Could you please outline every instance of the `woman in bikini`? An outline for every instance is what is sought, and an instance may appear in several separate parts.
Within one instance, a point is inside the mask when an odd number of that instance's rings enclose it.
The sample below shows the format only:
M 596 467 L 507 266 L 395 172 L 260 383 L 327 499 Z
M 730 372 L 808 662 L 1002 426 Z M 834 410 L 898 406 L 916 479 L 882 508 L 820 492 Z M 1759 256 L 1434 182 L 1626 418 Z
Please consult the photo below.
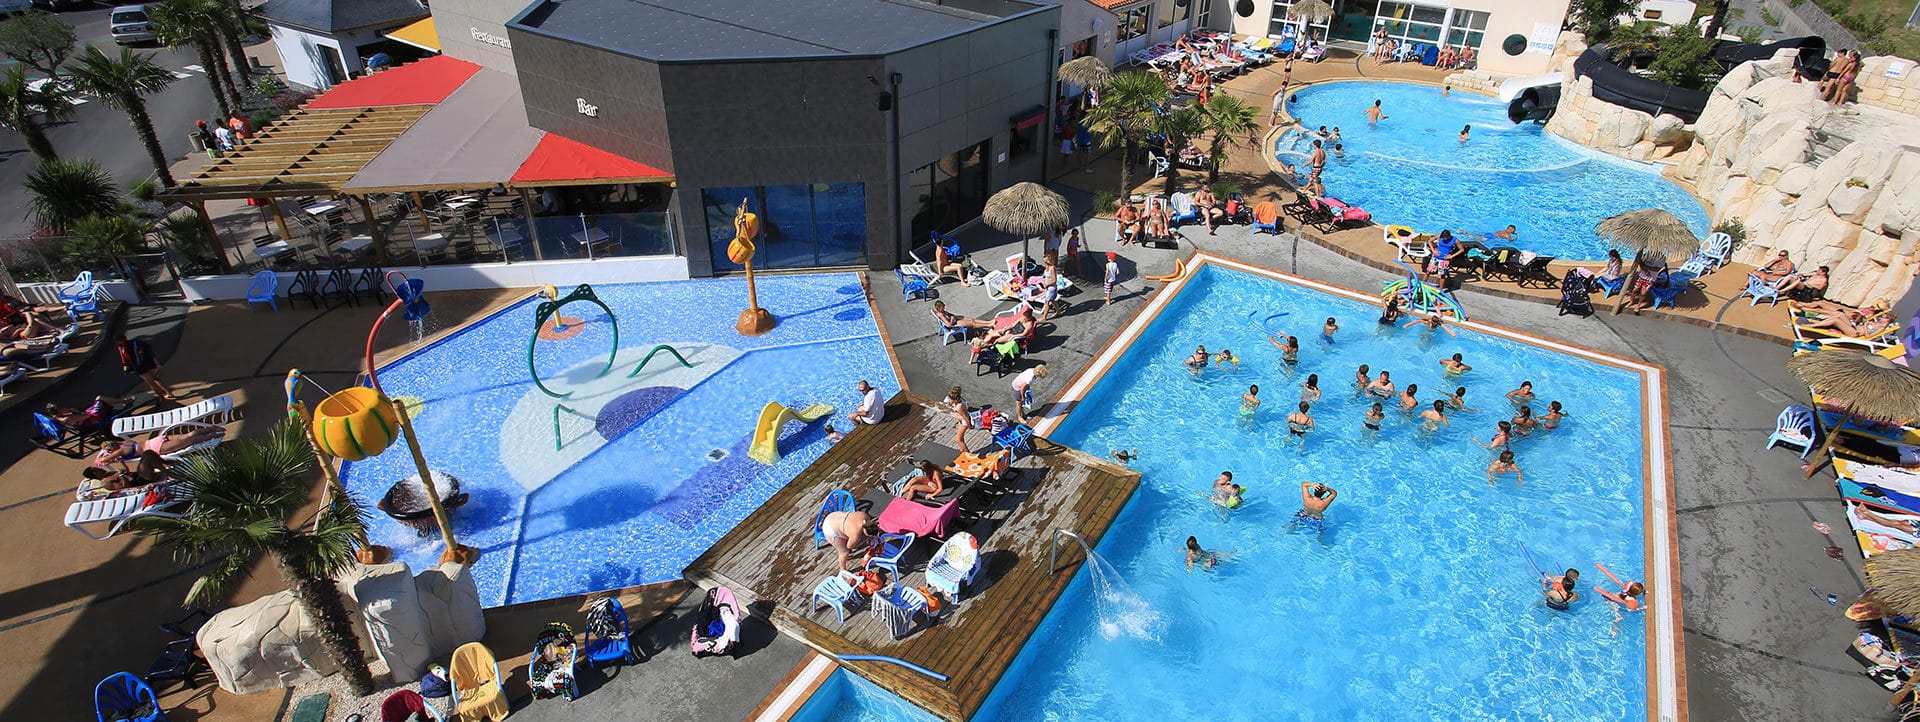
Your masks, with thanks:
M 1169 228 L 1169 220 L 1165 205 L 1159 198 L 1150 199 L 1150 205 L 1146 220 L 1146 235 L 1148 239 L 1169 238 L 1173 235 Z
M 1490 486 L 1495 486 L 1495 476 L 1509 473 L 1515 474 L 1516 486 L 1523 485 L 1523 474 L 1515 459 L 1514 451 L 1504 449 L 1495 460 L 1488 465 L 1487 472 L 1487 478 Z
M 1400 393 L 1398 402 L 1401 412 L 1405 415 L 1411 417 L 1415 409 L 1418 405 L 1418 401 L 1416 395 L 1418 387 L 1417 384 L 1410 384 Z
M 972 419 L 962 395 L 962 387 L 953 385 L 943 403 L 956 418 L 956 446 L 964 451 L 968 449 L 965 439 L 965 432 L 972 427 Z
M 1259 388 L 1257 384 L 1250 386 L 1248 391 L 1242 394 L 1239 412 L 1242 418 L 1250 421 L 1256 413 L 1262 401 L 1258 398 Z
M 1287 417 L 1287 422 L 1289 434 L 1300 441 L 1304 445 L 1306 434 L 1314 428 L 1314 421 L 1308 412 L 1311 404 L 1302 401 L 1298 406 L 1298 410 Z
M 1297 338 L 1283 334 L 1275 334 L 1269 338 L 1270 344 L 1282 350 L 1282 361 L 1290 375 L 1292 369 L 1298 362 L 1299 347 Z
M 935 300 L 933 307 L 933 312 L 943 325 L 952 328 L 961 328 L 979 330 L 986 330 L 994 328 L 992 322 L 982 319 L 974 318 L 950 312 L 943 300 Z
M 1383 404 L 1376 402 L 1363 414 L 1363 427 L 1372 432 L 1377 432 L 1381 430 L 1381 425 L 1385 418 L 1383 410 Z
M 1524 381 L 1516 388 L 1505 395 L 1516 408 L 1522 406 L 1526 405 L 1533 401 L 1535 398 L 1531 381 Z
M 1503 449 L 1509 445 L 1512 437 L 1512 427 L 1509 421 L 1499 421 L 1497 427 L 1497 432 L 1489 442 L 1481 442 L 1475 437 L 1474 442 L 1489 450 L 1498 449 Z
M 1318 386 L 1318 379 L 1317 374 L 1309 374 L 1307 380 L 1301 384 L 1302 390 L 1300 394 L 1300 401 L 1307 403 L 1317 403 L 1323 394 Z
M 1210 359 L 1210 355 L 1207 351 L 1204 345 L 1199 345 L 1194 353 L 1185 359 L 1182 363 L 1189 369 L 1191 373 L 1197 376 L 1206 366 Z
M 847 569 L 849 560 L 855 552 L 867 548 L 872 537 L 871 520 L 867 512 L 857 511 L 837 511 L 829 513 L 822 521 L 821 531 L 838 554 L 837 569 Z
M 917 465 L 920 475 L 913 478 L 904 485 L 901 491 L 901 496 L 911 500 L 919 493 L 921 499 L 932 499 L 944 491 L 945 487 L 940 471 L 932 462 L 923 460 Z
M 1533 416 L 1530 406 L 1524 405 L 1518 408 L 1510 423 L 1515 433 L 1521 436 L 1530 435 L 1538 422 Z
M 1848 337 L 1872 339 L 1886 332 L 1894 326 L 1894 320 L 1882 310 L 1877 310 L 1869 315 L 1863 310 L 1846 315 L 1828 315 L 1809 323 L 1801 324 L 1802 328 L 1833 331 Z

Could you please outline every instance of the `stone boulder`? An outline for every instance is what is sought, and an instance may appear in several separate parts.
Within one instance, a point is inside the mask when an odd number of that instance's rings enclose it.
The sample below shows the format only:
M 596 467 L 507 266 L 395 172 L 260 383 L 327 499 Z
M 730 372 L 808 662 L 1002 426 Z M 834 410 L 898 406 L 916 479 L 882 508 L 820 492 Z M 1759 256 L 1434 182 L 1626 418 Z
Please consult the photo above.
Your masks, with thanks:
M 1686 130 L 1685 123 L 1681 118 L 1670 114 L 1662 114 L 1652 119 L 1645 133 L 1646 140 L 1656 145 L 1676 145 L 1689 140 L 1689 135 Z
M 196 634 L 196 640 L 221 688 L 231 693 L 242 694 L 294 686 L 333 674 L 337 669 L 320 644 L 318 627 L 288 591 L 283 591 L 212 615 Z
M 410 569 L 403 561 L 384 564 L 356 566 L 338 580 L 339 586 L 359 612 L 365 639 L 377 657 L 385 662 L 394 682 L 410 682 L 421 677 L 434 656 L 427 617 L 423 611 L 415 581 Z
M 458 563 L 447 562 L 422 571 L 416 576 L 417 598 L 427 620 L 431 650 L 436 657 L 450 655 L 459 645 L 480 640 L 485 634 L 485 618 L 477 586 L 467 567 Z

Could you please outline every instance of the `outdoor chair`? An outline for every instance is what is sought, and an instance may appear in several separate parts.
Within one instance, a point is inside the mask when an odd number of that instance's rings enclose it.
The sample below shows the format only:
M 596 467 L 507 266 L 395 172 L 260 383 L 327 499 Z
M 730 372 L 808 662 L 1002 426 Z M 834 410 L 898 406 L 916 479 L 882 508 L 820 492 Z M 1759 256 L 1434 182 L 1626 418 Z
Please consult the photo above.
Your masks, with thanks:
M 941 333 L 944 345 L 950 344 L 956 337 L 962 341 L 967 341 L 969 333 L 969 329 L 963 326 L 950 326 L 941 320 L 940 316 L 930 309 L 929 312 L 935 321 Z
M 456 649 L 451 659 L 450 672 L 454 713 L 459 719 L 471 721 L 486 719 L 498 722 L 508 716 L 509 708 L 498 664 L 490 649 L 478 642 L 470 642 Z
M 1663 304 L 1672 309 L 1675 305 L 1675 300 L 1689 289 L 1692 281 L 1696 276 L 1690 272 L 1682 271 L 1668 271 L 1650 290 L 1650 296 L 1652 300 L 1652 308 L 1657 309 Z
M 384 283 L 384 269 L 376 266 L 362 269 L 356 275 L 351 287 L 352 291 L 355 295 L 365 295 L 378 306 L 385 292 Z
M 324 281 L 320 284 L 318 294 L 321 301 L 330 309 L 333 304 L 332 299 L 337 298 L 345 305 L 355 307 L 353 287 L 354 279 L 350 271 L 344 268 L 336 268 L 327 273 Z
M 1552 274 L 1549 265 L 1556 257 L 1540 255 L 1523 265 L 1519 266 L 1514 274 L 1516 284 L 1523 287 L 1537 286 L 1541 288 L 1550 289 L 1558 288 L 1560 279 Z
M 1263 232 L 1279 235 L 1280 231 L 1279 210 L 1277 206 L 1270 201 L 1262 201 L 1253 207 L 1253 213 L 1252 232 L 1257 234 Z
M 148 667 L 143 679 L 150 685 L 156 685 L 173 680 L 182 680 L 187 689 L 198 687 L 198 678 L 201 671 L 210 671 L 205 660 L 198 653 L 196 634 L 199 628 L 210 617 L 205 610 L 196 609 L 175 622 L 159 624 L 159 629 L 176 637 Z
M 907 551 L 911 548 L 917 537 L 911 532 L 901 534 L 883 533 L 877 541 L 864 567 L 885 569 L 897 578 L 900 574 L 899 565 Z
M 1722 232 L 1714 232 L 1705 239 L 1695 257 L 1701 258 L 1710 262 L 1710 269 L 1715 269 L 1729 262 L 1732 251 L 1733 240 L 1729 234 Z
M 855 510 L 855 501 L 850 491 L 842 489 L 835 489 L 829 493 L 819 510 L 813 524 L 816 549 L 827 546 L 828 542 L 823 527 L 827 515 L 836 512 L 849 512 Z
M 297 299 L 306 299 L 315 310 L 321 308 L 320 277 L 317 271 L 311 270 L 305 270 L 296 273 L 292 282 L 288 284 L 285 293 L 285 297 L 289 302 L 289 308 L 295 308 L 293 301 Z
M 1596 286 L 1604 291 L 1604 297 L 1609 298 L 1613 295 L 1622 291 L 1627 280 L 1627 276 L 1623 275 L 1609 279 L 1599 276 L 1595 276 L 1592 280 Z
M 97 722 L 164 722 L 167 718 L 152 688 L 139 678 L 128 672 L 118 672 L 98 682 L 94 693 Z
M 1767 281 L 1756 274 L 1749 273 L 1748 283 L 1741 294 L 1750 298 L 1750 307 L 1756 305 L 1759 300 L 1768 300 L 1771 305 L 1776 305 L 1780 298 L 1780 292 L 1772 283 Z
M 945 541 L 929 562 L 925 570 L 925 577 L 928 585 L 953 600 L 959 600 L 967 584 L 974 581 L 983 565 L 980 563 L 979 546 L 977 539 L 967 532 L 958 532 Z
M 81 316 L 90 315 L 96 320 L 105 319 L 99 307 L 99 286 L 90 282 L 85 288 L 81 289 L 71 296 L 62 293 L 61 298 L 71 319 L 77 325 Z
M 931 620 L 928 601 L 923 593 L 910 587 L 897 583 L 890 586 L 890 591 L 886 594 L 875 594 L 873 598 L 876 608 L 887 622 L 889 630 L 894 640 L 904 639 L 916 630 L 915 617 Z
M 87 446 L 93 440 L 106 438 L 105 429 L 85 429 L 68 426 L 44 414 L 36 412 L 32 414 L 37 435 L 33 443 L 39 447 L 70 458 L 82 458 L 88 454 Z
M 923 299 L 929 298 L 930 290 L 926 279 L 916 276 L 909 276 L 896 267 L 895 272 L 902 285 L 903 302 L 912 300 L 916 297 Z
M 1770 449 L 1777 445 L 1783 444 L 1798 446 L 1802 449 L 1799 457 L 1804 460 L 1819 444 L 1818 429 L 1811 409 L 1803 405 L 1790 405 L 1781 412 L 1776 421 L 1776 429 L 1768 438 L 1765 449 Z
M 833 608 L 840 623 L 844 624 L 848 616 L 858 609 L 859 595 L 855 588 L 859 581 L 858 577 L 847 571 L 841 571 L 822 580 L 812 591 L 809 611 L 810 615 L 818 610 L 821 605 Z
M 1489 249 L 1486 258 L 1482 263 L 1480 276 L 1483 280 L 1494 281 L 1503 277 L 1517 283 L 1524 266 L 1518 263 L 1519 251 L 1512 246 L 1497 246 Z
M 66 301 L 77 297 L 82 293 L 91 290 L 95 285 L 93 273 L 87 270 L 81 270 L 72 282 L 63 284 L 56 288 L 56 293 L 61 300 Z
M 636 664 L 640 661 L 633 648 L 630 622 L 623 606 L 616 598 L 608 597 L 594 603 L 596 607 L 590 608 L 583 643 L 585 660 L 591 666 L 617 661 L 626 664 Z M 615 637 L 604 633 L 596 634 L 595 614 L 605 615 L 608 619 L 603 623 L 612 627 L 619 636 Z
M 246 300 L 250 310 L 255 303 L 268 303 L 276 313 L 278 309 L 277 298 L 275 292 L 278 286 L 278 276 L 273 270 L 262 270 L 255 274 L 246 292 Z

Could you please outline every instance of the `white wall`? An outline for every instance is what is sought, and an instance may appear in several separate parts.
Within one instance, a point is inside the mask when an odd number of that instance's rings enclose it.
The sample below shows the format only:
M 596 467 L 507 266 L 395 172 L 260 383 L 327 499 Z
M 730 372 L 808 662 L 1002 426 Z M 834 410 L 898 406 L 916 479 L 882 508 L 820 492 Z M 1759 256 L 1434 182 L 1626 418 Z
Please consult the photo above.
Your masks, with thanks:
M 1568 10 L 1570 0 L 1455 0 L 1449 4 L 1454 8 L 1490 12 L 1482 45 L 1478 50 L 1478 69 L 1496 73 L 1527 75 L 1545 73 L 1551 58 L 1552 48 Z M 1534 47 L 1517 56 L 1510 56 L 1502 48 L 1502 43 L 1513 34 L 1531 38 L 1537 26 L 1543 31 L 1544 47 Z
M 1061 9 L 1059 16 L 1059 46 L 1069 56 L 1073 44 L 1091 36 L 1095 37 L 1092 56 L 1111 60 L 1116 28 L 1116 22 L 1112 13 L 1086 0 L 1058 0 Z
M 425 281 L 429 302 L 432 291 L 505 288 L 532 288 L 550 284 L 563 287 L 586 283 L 599 284 L 683 280 L 689 278 L 686 260 L 676 255 L 595 260 L 568 260 L 419 267 L 398 267 L 386 269 Z M 188 302 L 241 300 L 245 298 L 253 276 L 236 274 L 185 278 L 181 284 Z M 295 272 L 278 272 L 279 286 L 276 295 L 284 297 L 285 290 L 294 279 Z
M 312 89 L 323 90 L 329 87 L 321 70 L 322 57 L 319 46 L 331 47 L 339 53 L 345 66 L 344 78 L 350 78 L 365 71 L 365 64 L 356 51 L 359 46 L 379 42 L 382 38 L 379 30 L 368 30 L 329 36 L 312 33 L 297 28 L 269 23 L 270 34 L 281 60 L 281 65 L 289 82 Z

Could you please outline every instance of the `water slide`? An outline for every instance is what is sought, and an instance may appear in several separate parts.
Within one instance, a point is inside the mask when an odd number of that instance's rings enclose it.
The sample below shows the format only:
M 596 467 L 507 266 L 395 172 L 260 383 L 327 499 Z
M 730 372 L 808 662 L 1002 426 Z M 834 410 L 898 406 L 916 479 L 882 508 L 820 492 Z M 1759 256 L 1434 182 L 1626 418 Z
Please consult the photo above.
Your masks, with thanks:
M 810 423 L 833 413 L 834 409 L 830 404 L 816 403 L 798 411 L 777 402 L 769 402 L 764 406 L 757 422 L 748 454 L 752 459 L 768 465 L 776 464 L 781 458 L 777 444 L 779 433 L 783 425 L 790 421 Z
M 1560 85 L 1564 75 L 1558 72 L 1535 75 L 1514 77 L 1502 82 L 1498 89 L 1497 98 L 1500 103 L 1509 103 L 1528 89 L 1545 85 Z

